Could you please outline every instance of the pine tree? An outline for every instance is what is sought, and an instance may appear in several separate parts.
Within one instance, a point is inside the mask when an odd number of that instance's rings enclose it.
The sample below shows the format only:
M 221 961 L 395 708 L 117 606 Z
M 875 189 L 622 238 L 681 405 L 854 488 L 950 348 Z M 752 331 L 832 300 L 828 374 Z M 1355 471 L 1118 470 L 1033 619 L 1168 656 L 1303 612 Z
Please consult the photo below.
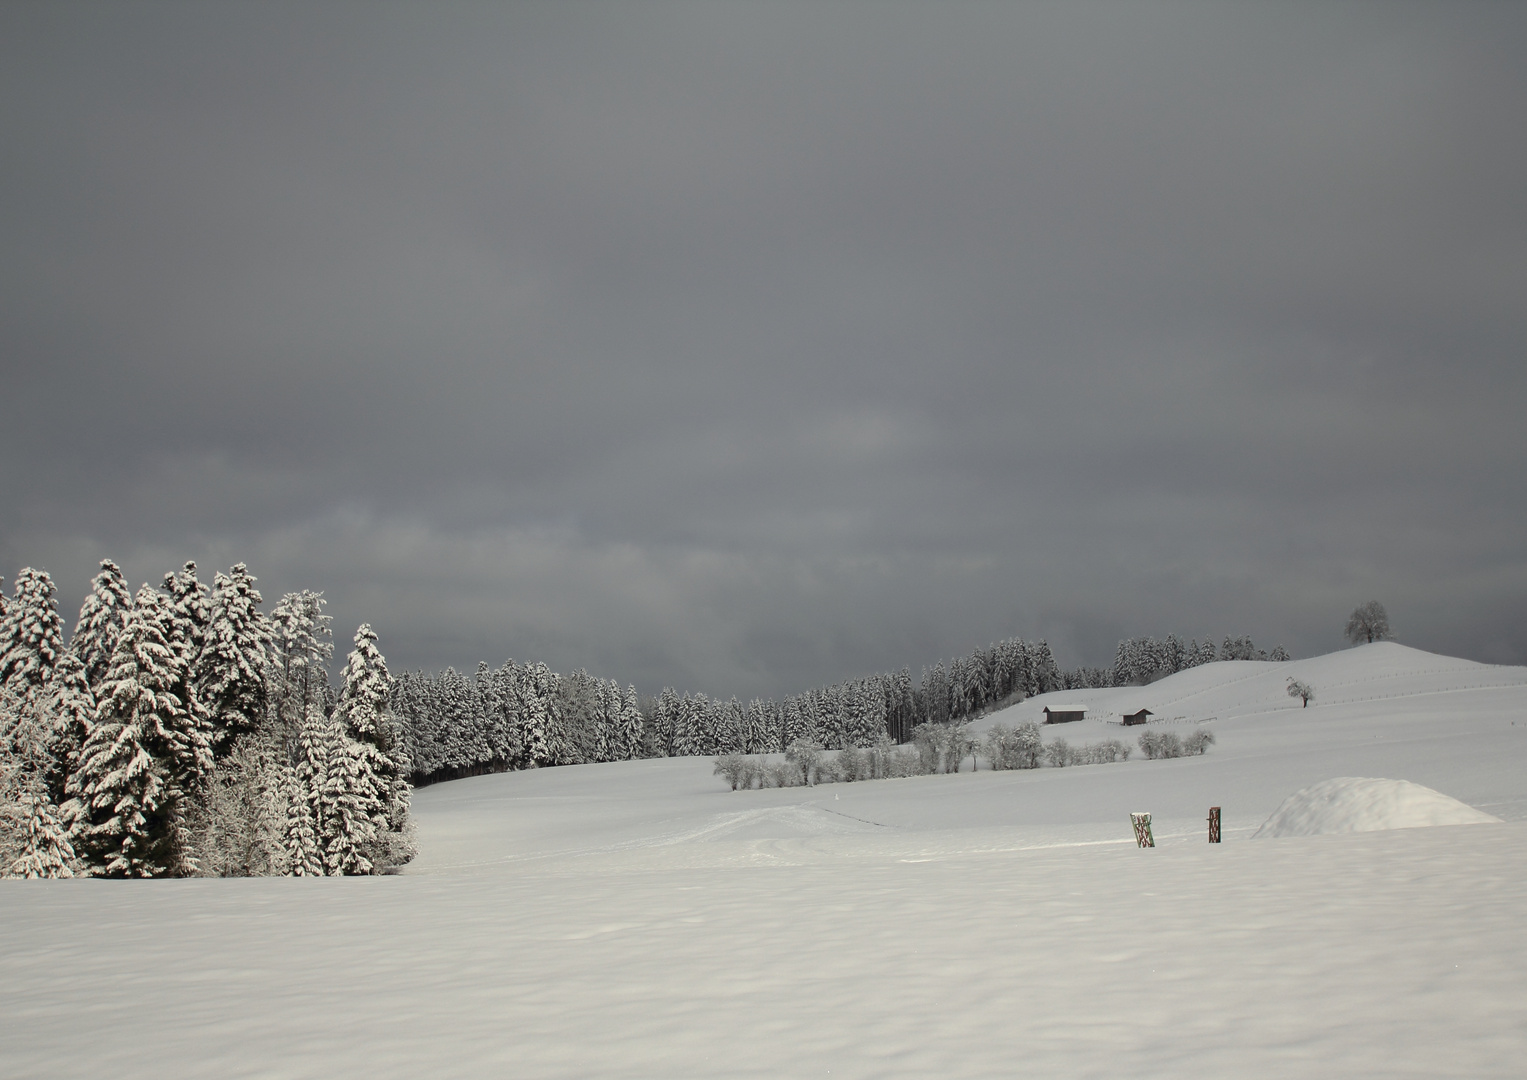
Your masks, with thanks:
M 324 791 L 327 784 L 331 749 L 336 734 L 335 727 L 324 713 L 321 704 L 313 703 L 307 709 L 298 737 L 297 760 L 292 769 L 288 816 L 287 851 L 293 867 L 304 865 L 303 874 L 314 874 L 308 855 L 317 860 L 317 874 L 324 874 L 323 839 L 326 830 Z M 305 845 L 304 831 L 311 833 L 311 853 Z
M 173 707 L 155 710 L 143 733 L 144 745 L 152 757 L 164 762 L 173 800 L 178 804 L 197 800 L 214 767 L 209 726 L 182 695 L 189 681 L 183 654 L 177 652 L 170 639 L 176 633 L 174 612 L 168 599 L 145 584 L 134 597 L 133 617 L 152 626 L 164 648 L 163 669 L 154 671 L 155 686 Z
M 352 775 L 348 792 L 363 801 L 374 799 L 376 805 L 371 814 L 373 831 L 369 845 L 363 846 L 364 861 L 377 871 L 407 862 L 414 855 L 409 818 L 411 791 L 406 774 L 406 762 L 400 760 L 403 747 L 390 710 L 392 680 L 377 643 L 377 636 L 368 624 L 360 624 L 354 639 L 355 648 L 347 658 L 338 712 L 344 736 L 350 744 L 344 766 Z M 340 865 L 360 865 L 345 855 Z
M 619 719 L 619 743 L 621 760 L 633 760 L 642 756 L 643 738 L 643 722 L 636 688 L 632 685 L 628 685 L 622 698 Z
M 315 819 L 313 793 L 301 778 L 299 767 L 288 767 L 286 771 L 286 784 L 287 824 L 285 838 L 288 874 L 295 876 L 324 876 L 325 866 L 320 849 Z
M 171 762 L 155 759 L 148 747 L 151 742 L 168 742 L 159 733 L 176 729 L 180 703 L 167 690 L 174 677 L 170 652 L 154 621 L 134 609 L 121 631 L 101 690 L 89 737 L 81 751 L 79 769 L 69 778 L 68 789 L 78 805 L 70 809 L 74 846 L 93 874 L 112 877 L 158 877 L 188 872 L 179 848 L 176 794 L 169 776 Z
M 38 878 L 72 877 L 75 855 L 62 820 L 62 814 L 48 790 L 49 776 L 56 771 L 51 749 L 53 722 L 46 698 L 21 699 L 6 689 L 0 689 L 0 874 L 9 877 Z
M 70 639 L 70 649 L 82 662 L 87 682 L 92 689 L 97 689 L 108 669 L 116 641 L 132 604 L 131 592 L 120 568 L 111 559 L 102 559 L 100 570 L 91 583 L 91 591 L 82 605 Z
M 61 624 L 55 605 L 55 587 L 48 573 L 28 567 L 19 572 L 15 585 L 14 597 L 0 625 L 0 683 L 24 702 L 40 698 L 63 650 Z
M 80 753 L 89 734 L 97 703 L 86 678 L 84 665 L 75 653 L 66 651 L 60 659 L 49 686 L 48 704 L 53 720 L 51 758 L 52 766 L 46 781 L 50 796 L 60 806 L 64 804 L 67 779 L 79 767 Z
M 263 720 L 266 696 L 266 671 L 269 630 L 257 606 L 263 601 L 244 563 L 233 566 L 228 575 L 217 574 L 214 581 L 210 619 L 196 666 L 198 700 L 205 706 L 211 725 L 214 752 L 222 757 L 240 734 L 257 730 Z
M 549 730 L 554 722 L 551 705 L 552 675 L 544 663 L 536 662 L 523 668 L 520 686 L 522 732 L 520 738 L 529 767 L 539 767 L 550 764 Z
M 57 806 L 49 799 L 44 791 L 34 788 L 21 793 L 16 802 L 17 814 L 18 849 L 16 857 L 5 870 L 5 876 L 15 878 L 68 878 L 74 876 L 72 866 L 75 856 Z
M 337 723 L 331 726 L 326 772 L 320 795 L 322 832 L 320 838 L 326 872 L 331 875 L 365 875 L 377 870 L 372 858 L 378 839 L 377 821 L 385 818 L 384 798 L 373 769 L 369 746 L 347 736 Z
M 167 642 L 176 658 L 180 677 L 172 690 L 210 740 L 211 720 L 207 707 L 200 701 L 196 667 L 199 661 L 211 615 L 210 591 L 197 579 L 195 561 L 187 561 L 180 572 L 165 574 L 162 586 L 169 600 L 160 606 L 158 616 Z
M 285 594 L 273 610 L 270 619 L 271 704 L 285 743 L 294 743 L 309 704 L 322 701 L 328 685 L 327 664 L 333 655 L 332 618 L 322 613 L 326 604 L 322 592 L 303 591 Z

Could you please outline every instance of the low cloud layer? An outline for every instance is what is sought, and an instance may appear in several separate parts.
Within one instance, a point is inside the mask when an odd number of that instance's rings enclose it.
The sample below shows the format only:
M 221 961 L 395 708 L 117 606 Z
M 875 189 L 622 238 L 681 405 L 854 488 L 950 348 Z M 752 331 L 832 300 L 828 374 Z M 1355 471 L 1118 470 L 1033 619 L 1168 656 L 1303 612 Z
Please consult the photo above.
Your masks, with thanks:
M 747 696 L 936 659 L 1009 635 L 1048 636 L 1064 664 L 1105 662 L 1122 634 L 1242 635 L 1301 654 L 1332 649 L 1354 604 L 1378 597 L 1407 643 L 1484 660 L 1527 663 L 1526 262 L 1527 18 L 1511 8 L 1108 6 L 872 6 L 451 9 L 33 6 L 0 11 L 0 131 L 10 164 L 0 180 L 0 358 L 7 418 L 0 428 L 0 571 L 46 566 L 72 608 L 105 554 L 144 581 L 194 557 L 208 569 L 247 560 L 267 593 L 323 588 L 339 626 L 372 620 L 395 668 L 537 658 L 638 683 Z

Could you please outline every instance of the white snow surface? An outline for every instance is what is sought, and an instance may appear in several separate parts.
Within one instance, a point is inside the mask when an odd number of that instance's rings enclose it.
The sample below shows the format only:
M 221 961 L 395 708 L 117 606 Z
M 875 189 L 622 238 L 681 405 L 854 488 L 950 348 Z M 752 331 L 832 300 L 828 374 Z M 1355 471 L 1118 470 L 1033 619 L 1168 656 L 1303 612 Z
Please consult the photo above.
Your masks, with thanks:
M 1290 796 L 1253 835 L 1253 839 L 1320 835 L 1345 832 L 1362 832 L 1447 825 L 1500 823 L 1500 819 L 1424 786 L 1410 782 L 1380 778 L 1339 777 L 1312 785 Z
M 701 758 L 646 761 L 477 777 L 416 792 L 421 856 L 405 875 L 371 879 L 0 882 L 0 1073 L 8 1077 L 994 1077 L 1516 1077 L 1527 1051 L 1527 668 L 1478 665 L 1384 643 L 1300 662 L 1210 664 L 1135 690 L 1072 692 L 1027 701 L 979 724 L 1029 720 L 1045 705 L 1081 700 L 1106 717 L 1148 706 L 1182 728 L 1203 721 L 1219 741 L 1202 757 L 731 793 Z M 1381 776 L 1425 786 L 1501 819 L 1503 824 L 1342 833 L 1245 843 L 1293 791 L 1350 776 Z M 1140 733 L 1090 720 L 1045 730 L 1076 743 Z M 1128 813 L 1153 812 L 1158 848 L 1133 847 Z M 1282 691 L 1288 675 L 1314 684 L 1319 696 L 1306 710 Z M 1225 843 L 1207 845 L 1204 820 L 1211 805 L 1223 806 Z

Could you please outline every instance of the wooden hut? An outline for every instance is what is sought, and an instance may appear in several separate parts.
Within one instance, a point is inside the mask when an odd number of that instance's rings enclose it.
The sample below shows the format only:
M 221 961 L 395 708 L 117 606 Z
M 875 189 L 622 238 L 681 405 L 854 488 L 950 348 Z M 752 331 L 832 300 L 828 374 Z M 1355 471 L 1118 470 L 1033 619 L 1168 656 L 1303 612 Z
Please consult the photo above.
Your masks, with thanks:
M 1085 709 L 1071 710 L 1054 710 L 1046 706 L 1043 710 L 1046 716 L 1045 724 L 1055 724 L 1083 721 L 1085 714 Z
M 1148 709 L 1142 709 L 1137 712 L 1132 714 L 1124 714 L 1122 720 L 1124 726 L 1142 725 L 1148 723 L 1148 719 L 1153 713 Z

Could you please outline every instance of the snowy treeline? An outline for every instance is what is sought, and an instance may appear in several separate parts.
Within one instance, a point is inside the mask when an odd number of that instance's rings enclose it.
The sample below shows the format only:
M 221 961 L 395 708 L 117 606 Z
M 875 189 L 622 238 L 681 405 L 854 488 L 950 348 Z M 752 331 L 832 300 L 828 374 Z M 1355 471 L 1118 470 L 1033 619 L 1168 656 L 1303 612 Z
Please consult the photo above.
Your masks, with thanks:
M 725 702 L 700 695 L 679 695 L 666 687 L 652 705 L 650 719 L 655 742 L 665 754 L 680 755 L 778 752 L 797 742 L 815 743 L 827 749 L 869 748 L 885 737 L 895 743 L 907 742 L 921 724 L 952 724 L 978 715 L 1000 703 L 1062 687 L 1061 675 L 1046 642 L 1033 643 L 1014 638 L 923 669 L 919 685 L 913 686 L 909 670 L 868 676 L 786 697 L 782 702 L 753 700 L 745 707 L 735 698 Z
M 242 563 L 216 575 L 210 587 L 198 580 L 194 562 L 133 594 L 115 563 L 103 559 L 66 647 L 52 580 L 45 571 L 22 569 L 9 602 L 0 594 L 0 871 L 12 876 L 70 876 L 76 872 L 113 877 L 275 874 L 373 874 L 411 859 L 409 763 L 390 711 L 392 682 L 370 626 L 359 627 L 336 694 L 325 666 L 334 651 L 321 593 L 288 593 L 267 618 L 253 577 Z
M 1226 639 L 1223 648 L 1167 637 L 1121 641 L 1116 666 L 1060 671 L 1047 643 L 1008 639 L 924 669 L 915 685 L 907 668 L 816 688 L 784 699 L 722 699 L 665 688 L 655 697 L 638 701 L 637 690 L 578 671 L 564 677 L 541 663 L 518 664 L 512 659 L 496 670 L 483 662 L 473 676 L 449 669 L 437 675 L 408 671 L 396 677 L 391 705 L 406 742 L 414 784 L 513 769 L 622 760 L 646 756 L 705 756 L 779 753 L 792 746 L 813 744 L 827 751 L 911 742 L 921 725 L 946 728 L 1018 699 L 1060 689 L 1130 685 L 1215 659 L 1263 658 L 1248 638 Z M 1272 658 L 1287 658 L 1279 647 Z
M 635 688 L 595 678 L 580 670 L 567 677 L 551 671 L 544 663 L 516 664 L 512 659 L 496 670 L 482 662 L 471 679 L 451 668 L 434 677 L 418 671 L 401 673 L 395 680 L 391 706 L 403 733 L 415 782 L 420 784 L 491 772 L 556 765 L 626 760 L 643 756 L 644 725 Z
M 1163 639 L 1148 637 L 1126 639 L 1119 642 L 1113 667 L 1107 674 L 1109 683 L 1083 682 L 1077 688 L 1090 688 L 1110 685 L 1116 687 L 1145 684 L 1170 674 L 1203 664 L 1227 660 L 1287 661 L 1290 657 L 1280 644 L 1270 653 L 1257 649 L 1249 637 L 1225 638 L 1221 647 L 1217 650 L 1212 640 L 1184 642 L 1173 634 Z M 1099 669 L 1090 669 L 1101 676 Z
M 970 717 L 999 702 L 1061 687 L 1060 674 L 1047 644 L 1010 639 L 927 669 L 915 686 L 907 669 L 838 683 L 784 699 L 727 700 L 668 689 L 642 703 L 634 689 L 578 671 L 564 677 L 541 663 L 519 664 L 511 660 L 495 670 L 483 662 L 472 677 L 450 668 L 438 675 L 407 671 L 396 677 L 391 705 L 408 749 L 415 784 L 512 769 L 621 760 L 647 756 L 700 756 L 778 752 L 795 743 L 815 743 L 824 748 L 869 747 L 884 739 L 905 743 L 921 723 L 945 724 Z

